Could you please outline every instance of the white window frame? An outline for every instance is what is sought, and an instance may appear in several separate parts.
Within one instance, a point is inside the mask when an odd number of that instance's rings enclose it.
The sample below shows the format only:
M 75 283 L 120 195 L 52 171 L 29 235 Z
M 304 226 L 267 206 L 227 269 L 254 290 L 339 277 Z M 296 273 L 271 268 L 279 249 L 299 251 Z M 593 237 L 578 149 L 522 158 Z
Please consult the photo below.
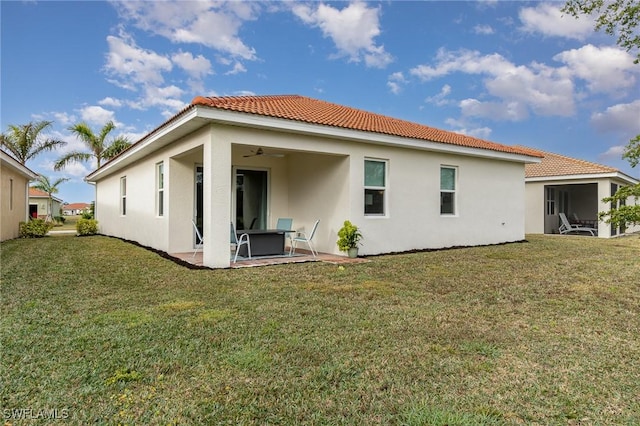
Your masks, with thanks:
M 440 214 L 441 216 L 450 217 L 454 217 L 458 216 L 459 211 L 457 197 L 458 199 L 458 187 L 459 169 L 457 166 L 447 165 L 440 165 L 439 171 L 440 173 L 440 189 L 439 194 L 440 204 L 439 202 Z M 454 190 L 446 189 L 442 188 L 442 169 L 450 169 L 454 171 Z M 453 194 L 452 200 L 453 208 L 453 212 L 449 213 L 442 213 L 442 193 L 449 193 Z
M 163 217 L 164 215 L 165 200 L 164 181 L 164 162 L 162 161 L 156 164 L 156 217 Z
M 545 195 L 546 199 L 546 203 L 545 208 L 547 216 L 551 216 L 557 214 L 556 205 L 556 188 L 548 186 L 546 189 L 546 193 Z
M 382 205 L 383 211 L 382 213 L 365 213 L 366 203 L 363 207 L 363 213 L 366 218 L 385 218 L 389 217 L 388 206 L 389 178 L 389 160 L 385 159 L 365 157 L 363 165 L 363 194 L 366 198 L 366 190 L 379 190 L 383 191 L 383 201 Z M 366 185 L 366 162 L 375 162 L 384 164 L 384 186 L 378 186 Z
M 120 179 L 120 212 L 121 216 L 126 216 L 126 184 L 126 176 L 122 176 Z

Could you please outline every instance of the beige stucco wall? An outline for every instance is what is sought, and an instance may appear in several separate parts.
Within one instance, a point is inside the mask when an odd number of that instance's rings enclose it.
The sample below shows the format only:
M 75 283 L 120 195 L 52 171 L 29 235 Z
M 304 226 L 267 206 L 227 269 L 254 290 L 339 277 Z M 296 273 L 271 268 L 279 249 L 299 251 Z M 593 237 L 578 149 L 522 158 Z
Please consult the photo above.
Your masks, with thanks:
M 520 240 L 524 238 L 524 168 L 522 164 L 429 152 L 383 147 L 368 148 L 361 146 L 351 155 L 352 173 L 352 196 L 351 217 L 362 229 L 364 236 L 362 251 L 367 254 L 372 254 L 419 249 L 488 244 Z M 385 217 L 365 216 L 363 188 L 365 158 L 388 159 L 388 209 Z M 440 166 L 454 166 L 457 170 L 456 201 L 456 215 L 440 215 Z
M 1 230 L 0 235 L 2 241 L 19 237 L 19 222 L 27 220 L 27 194 L 29 181 L 24 175 L 17 173 L 14 169 L 4 165 L 0 168 L 1 178 L 1 220 L 0 224 Z
M 96 185 L 96 219 L 101 233 L 135 241 L 143 245 L 169 252 L 185 252 L 193 249 L 193 234 L 192 225 L 194 202 L 194 176 L 196 164 L 202 164 L 202 146 L 208 135 L 208 127 L 192 134 L 150 155 L 144 159 L 99 181 Z M 165 203 L 165 211 L 163 216 L 158 216 L 156 209 L 156 164 L 164 161 Z M 126 176 L 127 212 L 123 217 L 120 211 L 120 179 Z
M 525 184 L 525 232 L 528 234 L 544 234 L 545 208 L 545 182 L 530 182 Z
M 29 197 L 29 205 L 37 205 L 37 213 L 39 218 L 43 219 L 50 213 L 52 217 L 61 216 L 61 202 L 56 200 L 57 199 L 52 200 L 52 209 L 49 213 L 49 199 L 41 197 Z
M 278 217 L 292 217 L 294 228 L 309 231 L 315 220 L 321 220 L 315 239 L 316 247 L 320 252 L 339 253 L 336 244 L 338 230 L 346 218 L 361 227 L 364 237 L 360 252 L 365 255 L 409 250 L 518 241 L 524 239 L 524 165 L 520 163 L 446 154 L 303 135 L 229 126 L 216 125 L 205 127 L 173 143 L 126 168 L 102 179 L 97 184 L 96 213 L 101 233 L 132 240 L 167 252 L 186 252 L 194 249 L 191 220 L 194 214 L 194 169 L 196 164 L 204 165 L 205 172 L 205 237 L 205 265 L 228 266 L 228 240 L 228 223 L 234 208 L 235 179 L 231 177 L 235 168 L 254 168 L 269 171 L 269 223 L 273 226 Z M 382 217 L 364 216 L 364 158 L 388 160 L 387 213 Z M 457 215 L 440 216 L 440 168 L 444 164 L 458 169 L 457 194 Z M 158 218 L 155 213 L 155 164 L 160 161 L 165 163 L 165 216 Z M 284 157 L 243 157 L 255 147 L 284 152 Z M 120 215 L 120 177 L 127 175 L 127 216 Z M 207 197 L 214 203 L 208 212 Z M 211 234 L 221 240 L 211 242 Z

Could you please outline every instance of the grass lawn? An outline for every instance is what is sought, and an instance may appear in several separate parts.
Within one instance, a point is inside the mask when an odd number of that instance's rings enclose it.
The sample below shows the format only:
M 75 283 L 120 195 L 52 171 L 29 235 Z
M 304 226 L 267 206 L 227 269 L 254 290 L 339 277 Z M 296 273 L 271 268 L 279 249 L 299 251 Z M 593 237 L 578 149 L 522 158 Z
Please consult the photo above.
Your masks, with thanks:
M 7 424 L 23 424 L 17 419 L 51 415 L 53 410 L 71 424 L 311 424 L 494 425 L 511 424 L 640 425 L 640 238 L 636 236 L 607 240 L 580 236 L 552 237 L 530 236 L 527 243 L 376 257 L 369 263 L 343 267 L 314 263 L 231 270 L 189 270 L 133 245 L 107 237 L 58 236 L 31 240 L 13 240 L 1 244 L 2 309 L 0 343 L 1 411 Z
M 71 215 L 69 216 L 62 216 L 66 219 L 65 220 L 64 224 L 60 224 L 51 229 L 54 231 L 60 231 L 64 230 L 67 231 L 72 230 L 76 230 L 76 226 L 77 220 L 82 217 L 78 215 Z

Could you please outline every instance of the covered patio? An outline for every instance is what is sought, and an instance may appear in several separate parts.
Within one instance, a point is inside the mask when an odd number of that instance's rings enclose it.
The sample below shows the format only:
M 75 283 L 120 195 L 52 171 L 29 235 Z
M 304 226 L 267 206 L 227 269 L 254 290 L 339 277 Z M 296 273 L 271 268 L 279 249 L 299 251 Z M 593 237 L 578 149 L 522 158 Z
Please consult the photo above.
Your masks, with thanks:
M 291 148 L 300 140 L 294 135 L 279 135 L 276 141 L 269 136 L 251 129 L 233 129 L 233 137 L 226 138 L 224 129 L 218 129 L 218 140 L 216 144 L 204 141 L 172 156 L 168 168 L 168 186 L 173 196 L 169 200 L 169 253 L 187 254 L 185 261 L 191 262 L 188 250 L 198 245 L 194 223 L 204 242 L 193 263 L 207 266 L 232 267 L 309 261 L 308 256 L 297 256 L 293 258 L 245 260 L 229 265 L 225 255 L 229 242 L 229 222 L 233 223 L 237 231 L 275 229 L 278 218 L 293 218 L 292 230 L 310 232 L 315 221 L 319 220 L 320 224 L 313 240 L 314 246 L 324 253 L 322 260 L 339 259 L 335 243 L 337 236 L 336 224 L 340 224 L 349 216 L 350 206 L 348 195 L 349 187 L 350 157 L 328 142 L 309 144 L 309 151 Z
M 270 266 L 286 264 L 313 262 L 323 262 L 338 265 L 367 263 L 371 260 L 364 258 L 352 258 L 326 253 L 320 253 L 315 257 L 307 250 L 296 250 L 299 255 L 290 257 L 286 256 L 258 257 L 250 259 L 239 258 L 237 262 L 230 262 L 230 269 L 266 266 Z M 170 255 L 188 263 L 198 266 L 204 266 L 202 252 L 197 252 L 194 257 L 193 252 L 181 253 L 171 253 Z

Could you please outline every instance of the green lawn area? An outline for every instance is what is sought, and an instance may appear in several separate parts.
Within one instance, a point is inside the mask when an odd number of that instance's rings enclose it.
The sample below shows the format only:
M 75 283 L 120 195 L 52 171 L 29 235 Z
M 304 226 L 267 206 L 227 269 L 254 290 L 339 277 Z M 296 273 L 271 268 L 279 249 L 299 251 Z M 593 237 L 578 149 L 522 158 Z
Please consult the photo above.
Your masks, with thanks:
M 71 215 L 69 216 L 62 216 L 66 219 L 65 220 L 64 224 L 56 224 L 52 230 L 55 231 L 59 231 L 66 230 L 64 231 L 72 230 L 76 230 L 76 226 L 77 220 L 82 217 L 78 215 Z
M 10 410 L 31 409 L 31 417 L 44 410 L 55 410 L 71 424 L 338 424 L 459 425 L 546 424 L 568 425 L 640 424 L 640 239 L 638 235 L 610 240 L 575 236 L 557 237 L 528 236 L 528 243 L 373 257 L 370 263 L 341 267 L 323 262 L 230 270 L 189 270 L 144 249 L 112 238 L 61 236 L 1 243 L 2 287 L 0 378 L 0 411 L 8 424 L 22 424 Z

